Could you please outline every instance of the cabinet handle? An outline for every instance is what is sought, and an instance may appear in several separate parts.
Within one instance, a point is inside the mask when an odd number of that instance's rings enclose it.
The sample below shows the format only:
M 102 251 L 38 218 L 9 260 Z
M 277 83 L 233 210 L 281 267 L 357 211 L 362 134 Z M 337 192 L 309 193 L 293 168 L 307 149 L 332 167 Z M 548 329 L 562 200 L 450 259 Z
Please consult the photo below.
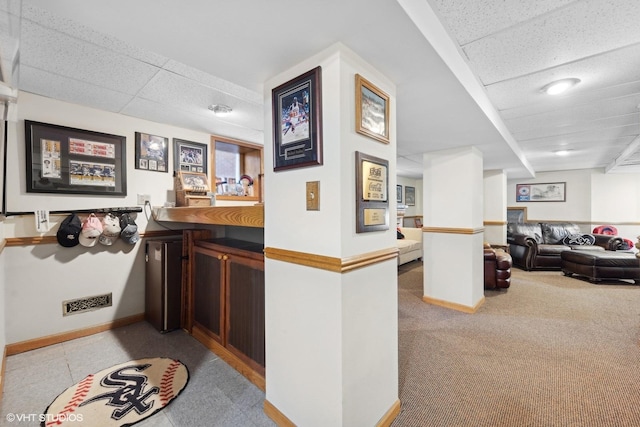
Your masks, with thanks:
M 223 260 L 227 260 L 228 258 L 227 254 L 226 256 L 225 254 L 222 258 Z
M 218 255 L 217 258 L 218 260 L 222 260 L 223 259 L 223 255 Z

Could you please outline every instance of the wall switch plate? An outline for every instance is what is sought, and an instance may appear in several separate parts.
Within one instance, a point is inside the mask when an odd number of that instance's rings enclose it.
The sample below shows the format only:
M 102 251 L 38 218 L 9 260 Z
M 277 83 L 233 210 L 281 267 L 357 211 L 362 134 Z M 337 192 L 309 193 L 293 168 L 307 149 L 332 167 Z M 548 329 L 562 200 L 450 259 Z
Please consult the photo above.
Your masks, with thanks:
M 306 210 L 319 210 L 320 206 L 320 198 L 319 185 L 319 181 L 312 181 L 310 182 L 306 182 Z
M 148 194 L 138 194 L 137 197 L 137 204 L 140 205 L 145 205 L 148 201 L 150 204 L 150 195 Z

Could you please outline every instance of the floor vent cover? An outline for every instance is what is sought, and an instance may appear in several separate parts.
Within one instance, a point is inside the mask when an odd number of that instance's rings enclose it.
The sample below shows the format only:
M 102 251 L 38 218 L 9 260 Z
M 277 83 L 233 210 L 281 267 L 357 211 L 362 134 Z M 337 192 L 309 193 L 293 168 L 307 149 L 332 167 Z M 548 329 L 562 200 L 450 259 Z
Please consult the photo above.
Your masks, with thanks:
M 112 293 L 100 295 L 65 301 L 62 304 L 63 312 L 63 316 L 66 316 L 83 312 L 95 310 L 100 308 L 112 306 Z

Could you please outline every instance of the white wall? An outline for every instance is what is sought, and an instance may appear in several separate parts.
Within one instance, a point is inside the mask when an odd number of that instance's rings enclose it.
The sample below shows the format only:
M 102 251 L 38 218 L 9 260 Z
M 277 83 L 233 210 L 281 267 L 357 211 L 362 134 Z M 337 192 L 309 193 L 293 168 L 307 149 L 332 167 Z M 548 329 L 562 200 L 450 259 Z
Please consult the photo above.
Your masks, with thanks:
M 415 206 L 407 206 L 405 213 L 405 217 L 414 216 L 421 216 L 423 213 L 423 186 L 422 179 L 419 179 L 397 176 L 397 185 L 402 185 L 402 204 L 406 206 L 405 195 L 405 190 L 406 186 L 415 187 Z M 404 225 L 408 227 L 414 227 L 415 225 L 413 219 L 406 219 Z
M 137 193 L 150 194 L 152 205 L 157 206 L 172 200 L 173 179 L 171 172 L 161 173 L 135 169 L 135 131 L 169 137 L 169 171 L 173 170 L 172 138 L 178 138 L 208 144 L 210 135 L 71 104 L 25 93 L 19 93 L 17 121 L 10 123 L 7 176 L 7 211 L 32 211 L 36 209 L 65 210 L 136 206 Z M 5 264 L 3 270 L 4 291 L 3 311 L 6 324 L 6 343 L 9 344 L 96 325 L 144 312 L 144 246 L 142 242 L 132 246 L 118 240 L 112 247 L 105 246 L 64 248 L 56 244 L 5 248 L 0 259 Z M 25 158 L 24 123 L 26 119 L 94 131 L 126 136 L 127 197 L 73 196 L 25 193 Z M 63 317 L 61 305 L 64 300 L 96 295 L 113 292 L 113 306 L 95 311 Z M 32 215 L 7 218 L 1 226 L 6 238 L 17 237 L 38 236 Z M 147 219 L 144 214 L 138 214 L 136 220 L 141 231 L 162 230 L 161 226 Z M 52 216 L 52 228 L 45 235 L 55 235 L 58 224 L 65 216 Z
M 619 235 L 635 242 L 640 234 L 640 174 L 627 174 L 605 173 L 603 169 L 586 169 L 558 172 L 538 173 L 535 179 L 521 180 L 509 180 L 507 186 L 508 206 L 521 207 L 527 207 L 527 219 L 531 221 L 542 221 L 546 220 L 579 222 L 584 232 L 591 232 L 594 226 L 609 224 L 614 225 L 618 230 Z M 516 202 L 516 185 L 530 183 L 546 183 L 549 182 L 566 182 L 566 202 Z
M 6 280 L 6 271 L 5 252 L 0 248 L 0 309 L 2 309 L 0 313 L 0 359 L 7 342 L 6 337 L 6 308 L 5 298 Z M 4 240 L 4 230 L 2 218 L 0 216 L 0 247 L 2 247 Z

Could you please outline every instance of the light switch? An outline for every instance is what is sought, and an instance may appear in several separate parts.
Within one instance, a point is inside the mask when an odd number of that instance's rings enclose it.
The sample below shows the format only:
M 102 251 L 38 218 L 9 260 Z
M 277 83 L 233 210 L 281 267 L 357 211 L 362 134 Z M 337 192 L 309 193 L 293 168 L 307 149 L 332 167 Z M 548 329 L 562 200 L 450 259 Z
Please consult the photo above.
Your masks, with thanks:
M 306 182 L 306 210 L 319 210 L 320 202 L 319 181 L 312 181 L 310 182 Z

